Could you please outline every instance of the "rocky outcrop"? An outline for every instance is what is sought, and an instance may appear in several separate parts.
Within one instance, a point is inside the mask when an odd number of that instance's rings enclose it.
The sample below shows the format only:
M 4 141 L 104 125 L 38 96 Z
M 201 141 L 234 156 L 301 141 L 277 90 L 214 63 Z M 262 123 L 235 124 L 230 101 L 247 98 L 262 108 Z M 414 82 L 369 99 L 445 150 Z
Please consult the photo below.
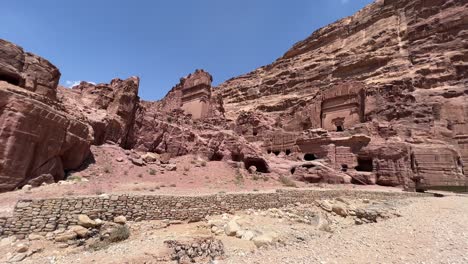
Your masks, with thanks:
M 77 120 L 71 116 L 40 101 L 42 97 L 25 89 L 0 81 L 0 192 L 12 190 L 25 184 L 32 179 L 45 174 L 51 174 L 56 181 L 64 179 L 64 171 L 78 168 L 88 156 L 90 144 L 92 140 L 91 130 L 88 125 Z
M 244 75 L 229 80 L 215 89 L 215 94 L 222 97 L 227 118 L 239 121 L 237 131 L 245 137 L 263 142 L 266 151 L 278 154 L 283 153 L 289 155 L 295 152 L 317 156 L 332 167 L 353 176 L 353 181 L 395 186 L 413 186 L 421 181 L 435 185 L 465 184 L 467 166 L 466 162 L 468 91 L 467 87 L 468 43 L 468 2 L 461 0 L 440 1 L 378 0 L 357 13 L 316 31 L 311 36 L 295 45 L 275 62 Z M 259 121 L 247 121 L 245 113 L 261 112 L 262 120 L 275 120 L 267 133 L 262 133 L 263 138 L 254 137 Z M 347 137 L 358 134 L 366 135 L 371 139 L 366 147 L 352 142 L 322 142 L 321 137 L 328 133 L 331 138 Z M 300 136 L 316 129 L 326 129 L 327 133 L 319 135 Z
M 135 115 L 139 105 L 139 99 L 138 95 L 139 81 L 139 77 L 131 77 L 125 80 L 117 79 L 112 80 L 109 84 L 94 84 L 83 82 L 71 89 L 59 87 L 59 96 L 69 113 L 88 123 L 93 127 L 94 135 L 94 140 L 93 144 L 100 145 L 108 141 L 117 143 L 124 147 L 127 143 L 128 137 L 130 130 L 133 126 Z
M 56 89 L 61 75 L 58 69 L 48 61 L 38 56 L 28 52 L 26 52 L 20 47 L 7 41 L 0 39 L 0 81 L 5 81 L 13 85 L 21 87 L 50 99 L 55 100 L 56 98 Z
M 56 91 L 60 73 L 56 67 L 46 60 L 30 53 L 24 52 L 22 48 L 0 39 L 0 192 L 12 190 L 28 183 L 36 184 L 53 179 L 57 181 L 64 178 L 64 171 L 78 168 L 89 155 L 89 148 L 92 140 L 91 129 L 88 125 L 74 118 L 63 111 L 63 107 L 57 100 Z

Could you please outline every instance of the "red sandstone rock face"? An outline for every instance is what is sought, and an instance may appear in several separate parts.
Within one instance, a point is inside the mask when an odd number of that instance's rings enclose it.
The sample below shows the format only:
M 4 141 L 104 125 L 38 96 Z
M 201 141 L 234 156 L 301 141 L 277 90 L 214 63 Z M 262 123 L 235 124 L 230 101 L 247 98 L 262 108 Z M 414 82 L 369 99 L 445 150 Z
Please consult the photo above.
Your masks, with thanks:
M 212 93 L 210 74 L 200 69 L 182 79 L 160 102 L 140 102 L 138 95 L 139 78 L 133 77 L 126 80 L 115 79 L 109 84 L 92 84 L 84 82 L 72 89 L 56 88 L 60 75 L 58 70 L 46 60 L 24 51 L 16 45 L 0 40 L 0 82 L 0 104 L 0 191 L 10 190 L 29 182 L 36 185 L 43 180 L 62 179 L 65 170 L 79 167 L 89 152 L 89 145 L 112 141 L 123 147 L 175 156 L 198 154 L 209 159 L 243 163 L 246 169 L 263 173 L 272 172 L 311 182 L 374 184 L 415 188 L 422 182 L 431 185 L 448 185 L 465 180 L 468 169 L 468 68 L 468 3 L 463 0 L 399 0 L 378 0 L 356 14 L 319 30 L 300 42 L 274 63 L 228 81 Z
M 64 170 L 77 169 L 87 157 L 92 139 L 89 126 L 77 120 L 63 112 L 41 102 L 42 97 L 16 86 L 0 81 L 0 192 L 12 190 L 25 184 L 30 180 L 43 174 L 51 174 L 56 181 L 64 178 Z
M 126 146 L 130 130 L 133 126 L 135 116 L 139 103 L 138 91 L 139 85 L 139 77 L 132 77 L 125 80 L 117 79 L 112 80 L 110 84 L 99 84 L 95 85 L 90 83 L 83 82 L 71 89 L 59 87 L 59 96 L 69 113 L 88 123 L 93 127 L 94 133 L 94 140 L 93 144 L 99 145 L 109 141 L 117 143 L 122 146 Z
M 355 172 L 354 167 L 367 162 L 378 184 L 411 186 L 412 179 L 422 178 L 434 185 L 464 179 L 463 172 L 468 171 L 467 155 L 468 137 L 467 115 L 468 107 L 468 55 L 468 2 L 461 0 L 442 1 L 379 0 L 353 15 L 321 29 L 296 45 L 274 63 L 221 84 L 214 93 L 223 97 L 226 116 L 230 119 L 244 120 L 244 112 L 263 112 L 264 118 L 276 119 L 270 134 L 262 140 L 266 149 L 277 153 L 294 151 L 298 149 L 311 148 L 320 153 L 326 149 L 325 161 L 336 167 L 344 165 L 350 168 L 349 174 L 358 173 L 357 178 L 367 179 L 366 171 Z M 361 133 L 371 138 L 370 144 L 358 150 L 350 143 L 350 148 L 324 145 L 315 145 L 299 139 L 300 132 L 323 127 L 334 137 Z M 321 135 L 309 135 L 309 141 Z M 242 124 L 240 130 L 248 132 L 252 128 L 244 129 Z M 336 135 L 336 130 L 345 130 Z
M 42 95 L 50 99 L 55 100 L 56 96 L 56 89 L 61 75 L 58 69 L 48 61 L 40 57 L 30 53 L 24 52 L 22 48 L 14 44 L 1 39 L 0 40 L 0 80 L 22 87 L 37 94 Z
M 92 140 L 91 129 L 88 125 L 77 120 L 63 111 L 63 107 L 56 99 L 56 90 L 60 75 L 58 69 L 46 60 L 35 55 L 25 52 L 20 47 L 0 39 L 0 192 L 11 190 L 21 186 L 43 174 L 49 174 L 56 180 L 63 179 L 65 170 L 75 169 L 79 167 L 88 156 L 90 144 Z

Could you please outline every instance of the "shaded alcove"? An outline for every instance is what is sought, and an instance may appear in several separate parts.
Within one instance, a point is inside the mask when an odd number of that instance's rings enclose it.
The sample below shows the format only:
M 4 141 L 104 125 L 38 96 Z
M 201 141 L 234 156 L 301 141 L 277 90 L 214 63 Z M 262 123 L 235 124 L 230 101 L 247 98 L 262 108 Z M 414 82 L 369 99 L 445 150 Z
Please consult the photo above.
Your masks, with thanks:
M 247 169 L 252 166 L 255 166 L 257 170 L 257 172 L 265 173 L 269 173 L 269 167 L 265 160 L 264 160 L 261 158 L 250 157 L 244 159 L 244 164 Z
M 315 154 L 311 153 L 306 153 L 304 156 L 304 160 L 307 161 L 312 161 L 317 159 L 317 156 Z
M 343 172 L 347 172 L 348 170 L 348 165 L 346 164 L 342 164 L 341 167 L 341 171 Z
M 222 161 L 224 157 L 224 155 L 223 154 L 219 152 L 215 152 L 210 158 L 210 161 Z
M 291 150 L 287 149 L 285 152 L 285 153 L 288 157 L 291 153 Z
M 9 74 L 4 72 L 0 72 L 0 79 L 1 81 L 5 81 L 13 85 L 19 86 L 21 82 L 20 78 L 19 77 L 12 74 Z
M 354 168 L 358 171 L 367 172 L 372 172 L 373 170 L 373 160 L 370 158 L 364 158 L 358 157 L 357 161 L 359 165 Z

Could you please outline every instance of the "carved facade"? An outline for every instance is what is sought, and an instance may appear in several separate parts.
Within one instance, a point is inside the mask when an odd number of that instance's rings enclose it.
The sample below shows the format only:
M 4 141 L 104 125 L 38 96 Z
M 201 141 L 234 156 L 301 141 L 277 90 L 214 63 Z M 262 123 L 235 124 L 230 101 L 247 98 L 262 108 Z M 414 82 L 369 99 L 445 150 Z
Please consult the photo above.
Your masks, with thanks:
M 338 85 L 323 91 L 322 90 L 315 103 L 310 106 L 309 111 L 310 119 L 313 128 L 322 128 L 331 131 L 343 131 L 346 129 L 364 121 L 365 99 L 365 85 L 359 82 L 351 82 Z

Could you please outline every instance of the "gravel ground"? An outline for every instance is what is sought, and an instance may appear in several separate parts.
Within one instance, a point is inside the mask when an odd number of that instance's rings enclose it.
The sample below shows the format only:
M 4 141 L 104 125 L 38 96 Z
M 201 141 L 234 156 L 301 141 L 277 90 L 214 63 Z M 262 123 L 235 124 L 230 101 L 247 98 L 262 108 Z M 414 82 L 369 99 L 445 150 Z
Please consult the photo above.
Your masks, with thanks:
M 258 251 L 242 256 L 233 256 L 221 262 L 221 264 L 258 263 L 292 263 L 296 264 L 303 263 L 423 263 L 427 264 L 434 263 L 468 263 L 468 197 L 456 196 L 451 197 L 414 199 L 409 205 L 400 208 L 401 217 L 373 224 L 351 227 L 332 234 L 325 234 L 315 239 L 302 244 L 280 248 L 274 248 Z

